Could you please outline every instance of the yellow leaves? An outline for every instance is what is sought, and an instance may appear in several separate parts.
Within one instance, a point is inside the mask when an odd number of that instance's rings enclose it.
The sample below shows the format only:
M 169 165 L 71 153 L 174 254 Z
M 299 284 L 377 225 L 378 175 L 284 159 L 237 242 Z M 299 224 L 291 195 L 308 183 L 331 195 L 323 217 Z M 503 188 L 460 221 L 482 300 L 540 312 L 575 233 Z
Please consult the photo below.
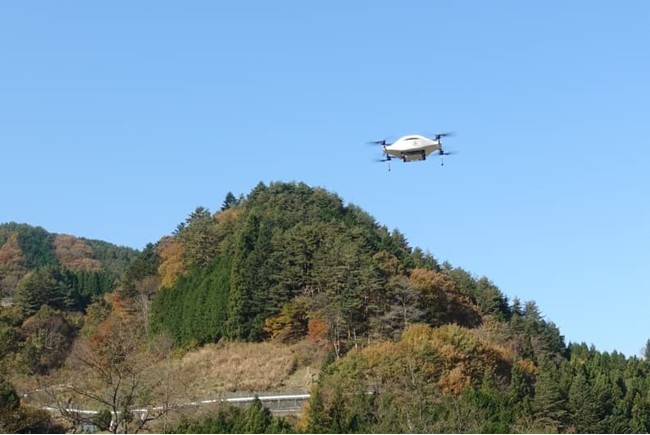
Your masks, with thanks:
M 366 362 L 368 369 L 367 375 L 373 385 L 380 385 L 390 379 L 397 377 L 399 373 L 404 371 L 405 365 L 404 360 L 407 350 L 403 345 L 391 342 L 381 342 L 364 348 L 361 353 Z
M 528 359 L 522 359 L 516 362 L 516 363 L 522 370 L 525 374 L 530 375 L 537 375 L 539 371 L 538 367 L 535 364 L 532 360 Z
M 466 353 L 479 352 L 481 351 L 481 344 L 473 331 L 455 324 L 449 324 L 435 329 L 431 335 L 432 342 L 436 344 L 438 348 L 447 348 L 451 349 L 455 352 L 462 352 Z
M 362 352 L 369 370 L 368 376 L 375 383 L 393 382 L 397 381 L 406 385 L 415 384 L 427 385 L 433 383 L 445 394 L 459 394 L 466 386 L 479 384 L 486 376 L 495 376 L 499 378 L 508 378 L 511 362 L 509 355 L 503 348 L 480 339 L 474 330 L 452 324 L 433 329 L 425 324 L 416 324 L 405 330 L 399 343 L 383 342 L 366 347 Z M 529 371 L 530 367 L 526 366 L 524 370 Z
M 367 347 L 363 350 L 363 354 L 367 361 L 369 368 L 373 368 L 378 367 L 385 364 L 387 360 L 391 360 L 395 358 L 394 352 L 395 344 L 391 342 L 381 342 Z
M 441 376 L 438 384 L 444 394 L 448 394 L 459 395 L 463 390 L 465 388 L 471 384 L 471 377 L 467 375 L 467 374 L 462 366 L 457 366 L 452 369 Z
M 432 334 L 432 344 L 439 351 L 445 366 L 445 371 L 440 380 L 439 385 L 445 393 L 457 394 L 468 385 L 477 383 L 486 376 L 496 375 L 500 377 L 507 377 L 510 369 L 510 360 L 506 351 L 501 347 L 480 339 L 474 330 L 451 324 L 435 329 Z
M 448 274 L 427 269 L 412 269 L 409 279 L 411 286 L 420 292 L 426 312 L 427 321 L 432 324 L 458 323 L 464 326 L 473 327 L 480 325 L 480 315 L 478 309 L 467 296 L 457 289 Z
M 172 287 L 175 283 L 178 277 L 185 273 L 185 267 L 183 261 L 183 243 L 179 238 L 167 237 L 160 242 L 158 249 L 158 253 L 161 257 L 161 261 L 158 270 L 161 280 L 161 287 Z
M 415 324 L 410 326 L 403 332 L 402 336 L 401 341 L 413 347 L 417 346 L 420 344 L 428 342 L 431 340 L 432 328 L 425 324 Z
M 238 207 L 231 207 L 227 209 L 219 212 L 218 212 L 215 217 L 218 223 L 224 223 L 232 221 L 237 219 L 242 213 L 242 209 Z

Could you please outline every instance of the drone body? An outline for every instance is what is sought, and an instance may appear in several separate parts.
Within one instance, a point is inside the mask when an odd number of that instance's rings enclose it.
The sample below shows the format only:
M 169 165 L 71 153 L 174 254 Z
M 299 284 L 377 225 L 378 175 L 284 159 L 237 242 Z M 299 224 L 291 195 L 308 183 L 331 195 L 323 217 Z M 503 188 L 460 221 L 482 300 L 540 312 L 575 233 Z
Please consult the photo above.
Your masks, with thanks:
M 389 144 L 386 140 L 376 141 L 371 143 L 383 146 L 384 159 L 379 160 L 389 162 L 394 158 L 400 159 L 404 162 L 419 161 L 426 160 L 427 156 L 437 151 L 442 163 L 442 156 L 454 153 L 445 152 L 442 146 L 441 139 L 443 137 L 452 135 L 450 133 L 441 133 L 435 135 L 433 139 L 429 138 L 425 136 L 416 134 L 403 136 L 394 142 Z
M 392 144 L 384 146 L 384 152 L 387 158 L 390 156 L 400 158 L 405 162 L 421 160 L 425 160 L 427 156 L 433 152 L 441 149 L 440 138 L 433 139 L 433 140 L 421 135 L 408 135 L 400 138 Z

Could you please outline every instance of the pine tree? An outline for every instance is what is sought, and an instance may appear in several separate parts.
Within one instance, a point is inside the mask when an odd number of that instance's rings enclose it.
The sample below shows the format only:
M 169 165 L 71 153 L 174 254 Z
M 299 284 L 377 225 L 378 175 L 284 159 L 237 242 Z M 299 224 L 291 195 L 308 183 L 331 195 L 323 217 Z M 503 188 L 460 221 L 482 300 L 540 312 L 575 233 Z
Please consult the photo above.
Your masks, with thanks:
M 15 296 L 16 304 L 25 317 L 30 316 L 37 312 L 42 305 L 48 305 L 54 308 L 65 310 L 69 309 L 75 305 L 72 296 L 71 289 L 66 282 L 66 278 L 61 269 L 57 267 L 46 267 L 41 269 L 37 269 L 27 274 L 18 284 Z
M 320 387 L 316 386 L 312 388 L 312 390 L 308 405 L 307 416 L 306 415 L 307 422 L 305 430 L 308 433 L 328 433 L 331 423 L 331 419 L 325 408 L 324 399 Z
M 208 209 L 201 207 L 197 207 L 186 220 L 185 224 L 178 232 L 178 237 L 184 242 L 184 256 L 187 265 L 196 265 L 200 267 L 207 267 L 215 258 L 218 251 L 218 236 L 215 225 L 215 221 Z
M 252 265 L 249 257 L 254 250 L 258 231 L 260 218 L 252 213 L 248 218 L 245 224 L 237 236 L 237 241 L 233 258 L 233 264 L 230 281 L 230 287 L 228 307 L 228 319 L 226 325 L 227 336 L 232 338 L 247 339 L 253 331 L 251 325 L 251 308 L 256 270 L 251 267 Z
M 548 361 L 544 361 L 540 367 L 540 371 L 535 386 L 534 408 L 536 417 L 553 430 L 561 430 L 566 426 L 568 415 L 566 397 L 560 387 L 558 368 Z
M 224 211 L 228 209 L 233 206 L 238 204 L 238 200 L 237 199 L 232 192 L 229 191 L 226 195 L 221 207 L 221 211 Z
M 599 410 L 599 404 L 583 373 L 574 377 L 568 392 L 568 406 L 570 415 L 571 423 L 575 428 L 578 433 L 603 433 L 603 428 L 600 423 Z
M 270 411 L 264 407 L 258 396 L 256 395 L 253 401 L 244 414 L 244 418 L 243 433 L 266 433 L 271 424 L 272 418 Z

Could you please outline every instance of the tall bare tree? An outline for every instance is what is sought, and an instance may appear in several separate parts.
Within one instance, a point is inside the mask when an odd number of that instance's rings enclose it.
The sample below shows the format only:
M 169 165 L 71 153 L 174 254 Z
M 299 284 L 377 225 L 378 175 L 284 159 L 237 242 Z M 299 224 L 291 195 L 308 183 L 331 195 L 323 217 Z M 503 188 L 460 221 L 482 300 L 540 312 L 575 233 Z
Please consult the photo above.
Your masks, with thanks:
M 180 405 L 182 387 L 178 379 L 170 375 L 171 361 L 164 357 L 167 353 L 154 350 L 146 345 L 143 322 L 139 316 L 123 316 L 114 312 L 97 330 L 92 336 L 77 343 L 73 349 L 69 363 L 71 368 L 64 384 L 59 386 L 57 391 L 50 390 L 50 403 L 56 406 L 63 417 L 76 425 L 83 422 L 97 422 L 98 411 L 110 412 L 110 422 L 106 429 L 113 433 L 138 433 L 148 424 L 165 416 Z

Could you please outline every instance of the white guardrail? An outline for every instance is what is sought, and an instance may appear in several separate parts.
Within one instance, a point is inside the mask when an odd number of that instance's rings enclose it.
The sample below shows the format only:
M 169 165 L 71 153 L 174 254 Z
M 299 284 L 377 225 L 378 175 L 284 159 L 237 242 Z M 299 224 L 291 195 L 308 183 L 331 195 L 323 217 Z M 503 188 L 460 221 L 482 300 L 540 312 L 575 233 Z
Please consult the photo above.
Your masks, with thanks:
M 300 411 L 302 404 L 310 398 L 310 393 L 300 393 L 297 394 L 257 395 L 258 399 L 267 407 L 272 411 L 279 412 L 283 412 Z M 216 399 L 208 399 L 190 402 L 181 405 L 178 407 L 197 406 L 218 403 L 230 403 L 236 405 L 240 405 L 253 402 L 256 396 L 247 396 L 245 397 L 231 397 Z M 71 413 L 97 415 L 100 411 L 81 409 L 75 409 L 71 408 L 61 409 L 49 406 L 45 406 L 41 408 L 52 413 L 64 411 Z M 161 410 L 163 407 L 158 406 L 150 409 L 143 408 L 131 410 L 134 413 L 146 413 L 155 410 Z M 293 406 L 282 408 L 283 402 L 292 402 Z

